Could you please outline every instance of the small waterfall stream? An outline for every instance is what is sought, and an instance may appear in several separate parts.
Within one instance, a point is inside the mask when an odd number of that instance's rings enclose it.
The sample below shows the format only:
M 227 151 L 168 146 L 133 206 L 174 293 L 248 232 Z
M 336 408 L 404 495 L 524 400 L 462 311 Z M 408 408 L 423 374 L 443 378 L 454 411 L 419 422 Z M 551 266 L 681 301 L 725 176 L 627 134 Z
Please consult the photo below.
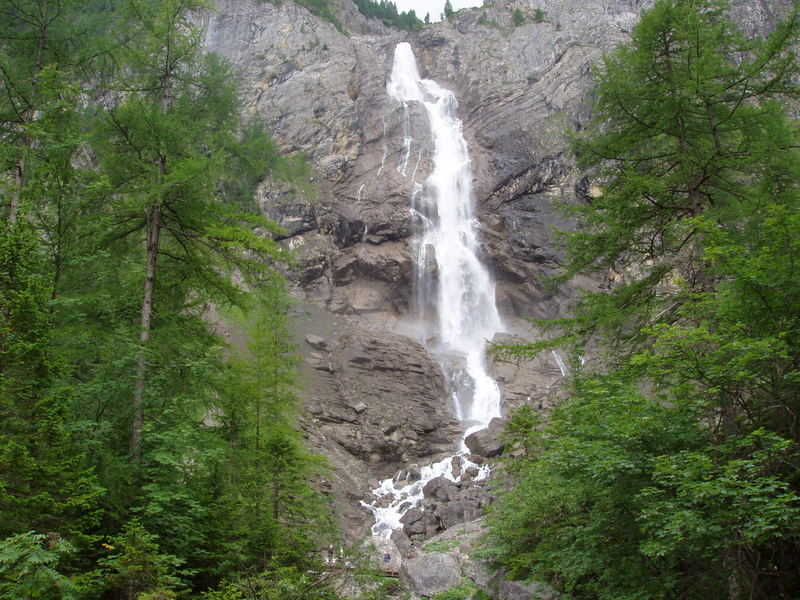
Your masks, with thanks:
M 465 427 L 456 455 L 422 468 L 413 482 L 408 483 L 406 472 L 385 480 L 373 492 L 377 500 L 367 506 L 375 515 L 374 535 L 389 536 L 394 528 L 401 527 L 400 519 L 406 510 L 421 503 L 423 485 L 439 475 L 456 482 L 465 469 L 475 465 L 466 458 L 465 436 L 487 426 L 491 419 L 500 415 L 500 390 L 486 369 L 485 344 L 503 327 L 496 307 L 494 282 L 478 257 L 477 223 L 474 215 L 470 162 L 454 95 L 431 80 L 421 78 L 411 46 L 404 42 L 396 47 L 387 93 L 398 101 L 403 109 L 403 150 L 398 172 L 407 177 L 414 140 L 411 134 L 409 106 L 415 104 L 422 108 L 429 121 L 433 145 L 432 170 L 425 183 L 413 181 L 416 169 L 412 173 L 411 206 L 415 229 L 415 264 L 414 299 L 416 315 L 421 324 L 429 323 L 428 347 L 452 382 L 454 411 Z M 485 478 L 489 468 L 484 466 L 475 479 Z

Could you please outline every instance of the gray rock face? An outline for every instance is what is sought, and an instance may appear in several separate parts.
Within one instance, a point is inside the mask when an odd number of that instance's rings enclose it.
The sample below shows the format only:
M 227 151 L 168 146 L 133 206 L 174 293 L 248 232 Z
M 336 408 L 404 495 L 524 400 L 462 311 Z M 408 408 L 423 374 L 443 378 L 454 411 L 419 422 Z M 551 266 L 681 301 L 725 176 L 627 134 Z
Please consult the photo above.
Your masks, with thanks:
M 459 584 L 461 576 L 461 569 L 459 563 L 452 555 L 435 552 L 434 552 L 404 560 L 401 568 L 400 576 L 405 586 L 420 595 L 429 597 L 439 592 L 446 590 Z
M 217 11 L 203 16 L 206 47 L 227 57 L 243 74 L 246 109 L 265 121 L 285 152 L 304 152 L 315 168 L 312 199 L 270 182 L 260 187 L 258 199 L 262 212 L 277 221 L 286 231 L 281 243 L 295 254 L 295 267 L 288 275 L 298 285 L 296 295 L 342 321 L 337 336 L 325 334 L 325 346 L 312 337 L 302 378 L 309 417 L 304 421 L 311 445 L 330 458 L 335 470 L 328 484 L 336 497 L 345 529 L 353 538 L 363 534 L 372 516 L 358 506 L 372 478 L 389 476 L 402 462 L 449 451 L 458 435 L 445 384 L 435 362 L 421 346 L 390 332 L 409 308 L 412 272 L 409 238 L 413 231 L 409 206 L 412 182 L 397 171 L 402 155 L 402 111 L 384 91 L 395 45 L 404 35 L 360 19 L 349 0 L 339 0 L 349 37 L 289 1 L 278 5 L 250 0 L 217 0 Z M 560 90 L 556 72 L 570 63 L 561 58 L 567 46 L 588 43 L 583 33 L 558 34 L 565 39 L 555 53 L 531 26 L 494 31 L 462 20 L 457 27 L 436 24 L 411 37 L 423 73 L 457 92 L 476 170 L 476 198 L 485 228 L 486 254 L 500 281 L 498 296 L 505 314 L 558 314 L 561 300 L 546 296 L 524 282 L 558 258 L 548 248 L 549 203 L 544 199 L 566 175 L 561 138 L 533 143 L 541 120 L 557 112 L 530 87 L 528 69 L 513 64 L 521 60 L 549 77 L 549 87 L 560 102 L 580 103 L 581 90 Z M 460 498 L 448 509 L 442 502 L 413 527 L 416 535 L 432 535 L 446 524 L 475 514 L 475 498 Z M 412 110 L 411 129 L 419 156 L 417 181 L 424 181 L 431 164 L 427 124 L 418 110 Z M 492 6 L 493 16 L 510 24 L 511 4 Z M 572 77 L 585 77 L 585 61 L 567 68 Z M 318 335 L 317 323 L 299 333 Z M 520 200 L 527 195 L 540 194 L 538 201 Z M 503 385 L 513 386 L 513 375 Z
M 409 556 L 413 548 L 412 543 L 408 536 L 404 533 L 402 529 L 396 529 L 389 537 L 403 557 Z
M 590 116 L 590 63 L 628 36 L 646 0 L 496 0 L 481 8 L 460 11 L 451 22 L 430 25 L 413 34 L 393 31 L 360 15 L 350 0 L 331 0 L 348 35 L 289 1 L 277 5 L 257 0 L 215 0 L 216 10 L 196 15 L 205 30 L 205 47 L 224 56 L 242 73 L 245 110 L 265 122 L 284 152 L 304 152 L 315 171 L 305 193 L 271 181 L 261 185 L 256 197 L 262 212 L 284 227 L 280 243 L 294 254 L 294 267 L 286 273 L 295 285 L 293 293 L 317 318 L 311 323 L 299 318 L 295 324 L 299 342 L 309 333 L 326 339 L 299 345 L 305 359 L 301 377 L 308 413 L 302 422 L 312 448 L 329 457 L 334 468 L 325 484 L 336 498 L 345 530 L 351 538 L 364 534 L 372 515 L 358 506 L 370 479 L 388 476 L 405 461 L 450 452 L 459 430 L 450 410 L 449 392 L 437 365 L 423 346 L 395 333 L 409 314 L 413 284 L 412 251 L 413 221 L 409 201 L 415 182 L 424 182 L 431 167 L 432 145 L 425 116 L 413 105 L 408 124 L 416 166 L 413 179 L 398 172 L 403 156 L 404 110 L 384 92 L 396 42 L 407 39 L 414 48 L 421 73 L 455 92 L 469 148 L 483 256 L 497 281 L 497 304 L 509 331 L 523 338 L 532 338 L 525 316 L 548 318 L 562 316 L 571 304 L 575 286 L 597 285 L 580 279 L 553 291 L 538 282 L 559 268 L 561 256 L 552 241 L 550 229 L 572 226 L 553 210 L 555 202 L 586 202 L 589 178 L 576 170 L 568 151 L 564 131 L 584 124 Z M 522 366 L 496 361 L 491 366 L 503 390 L 503 408 L 506 412 L 526 402 L 547 411 L 562 377 L 554 358 L 546 357 Z M 738 0 L 735 11 L 751 32 L 761 29 L 790 4 L 790 0 Z M 449 502 L 462 502 L 422 520 L 427 536 L 445 523 L 475 514 L 474 497 L 452 497 Z M 529 17 L 524 25 L 514 28 L 511 15 L 517 7 Z M 537 7 L 544 11 L 544 21 L 536 23 L 530 18 Z M 325 331 L 324 323 L 335 323 L 337 331 Z M 482 12 L 491 26 L 477 23 Z
M 491 373 L 501 387 L 502 395 L 503 413 L 507 414 L 525 403 L 545 412 L 554 406 L 563 377 L 555 356 L 551 353 L 545 353 L 530 362 L 512 358 L 495 357 L 490 364 Z M 525 338 L 500 333 L 492 341 L 493 345 L 526 343 Z
M 368 534 L 373 516 L 358 503 L 370 499 L 370 490 L 377 485 L 377 480 L 394 475 L 405 463 L 425 463 L 451 453 L 460 428 L 452 414 L 444 379 L 437 364 L 420 344 L 402 335 L 352 329 L 349 319 L 309 306 L 308 313 L 295 316 L 298 332 L 305 341 L 297 346 L 305 358 L 300 368 L 301 395 L 305 400 L 306 413 L 301 422 L 312 450 L 327 457 L 332 467 L 326 479 L 325 493 L 331 493 L 344 530 L 352 539 Z M 404 477 L 411 481 L 419 478 L 419 469 L 405 467 Z
M 449 405 L 444 381 L 438 366 L 419 344 L 401 335 L 384 333 L 380 335 L 366 332 L 353 332 L 340 337 L 329 345 L 326 353 L 310 357 L 311 363 L 325 381 L 316 394 L 309 398 L 307 409 L 319 423 L 318 429 L 351 454 L 376 467 L 383 467 L 383 476 L 393 474 L 403 463 L 449 451 L 458 433 L 458 426 Z

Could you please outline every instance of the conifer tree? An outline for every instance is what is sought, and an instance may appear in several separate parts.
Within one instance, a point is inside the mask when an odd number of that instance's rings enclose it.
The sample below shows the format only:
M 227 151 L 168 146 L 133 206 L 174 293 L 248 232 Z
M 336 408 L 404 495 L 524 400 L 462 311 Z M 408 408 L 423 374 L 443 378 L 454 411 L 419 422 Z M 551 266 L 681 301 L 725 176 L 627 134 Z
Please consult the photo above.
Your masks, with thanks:
M 582 167 L 594 169 L 602 193 L 585 205 L 576 205 L 572 212 L 581 219 L 581 226 L 568 240 L 568 275 L 581 271 L 623 270 L 635 263 L 641 274 L 606 299 L 629 316 L 634 307 L 648 305 L 662 281 L 676 273 L 693 285 L 703 285 L 704 274 L 696 249 L 702 247 L 702 237 L 692 218 L 707 214 L 723 227 L 738 227 L 738 218 L 768 193 L 779 199 L 792 191 L 796 174 L 796 148 L 784 108 L 786 100 L 798 96 L 796 45 L 800 18 L 796 5 L 784 22 L 764 40 L 747 38 L 730 22 L 724 2 L 705 0 L 657 2 L 634 30 L 632 42 L 606 57 L 598 68 L 596 115 L 592 127 L 576 139 L 575 152 Z
M 765 39 L 745 37 L 731 22 L 724 3 L 711 0 L 661 0 L 645 13 L 627 43 L 605 58 L 599 68 L 595 122 L 575 140 L 578 160 L 592 171 L 602 192 L 572 209 L 579 227 L 567 235 L 568 275 L 612 269 L 621 281 L 606 290 L 582 295 L 572 317 L 542 326 L 559 333 L 556 342 L 573 348 L 576 367 L 569 398 L 552 416 L 550 426 L 537 436 L 534 423 L 513 435 L 520 442 L 539 439 L 532 461 L 511 460 L 511 485 L 495 514 L 496 556 L 519 576 L 545 578 L 579 598 L 630 599 L 664 597 L 772 598 L 799 594 L 800 506 L 798 405 L 800 278 L 794 259 L 800 234 L 800 162 L 797 124 L 789 119 L 787 101 L 798 98 L 797 44 L 800 33 L 800 7 L 796 2 L 784 21 Z M 582 371 L 578 357 L 601 339 L 600 361 L 607 374 Z M 513 351 L 524 354 L 548 347 L 547 341 Z
M 446 0 L 444 5 L 443 14 L 444 19 L 449 19 L 454 13 L 454 12 L 451 1 L 450 0 Z
M 79 441 L 69 429 L 72 418 L 70 392 L 57 386 L 58 360 L 51 343 L 51 316 L 46 271 L 42 263 L 43 253 L 34 232 L 26 220 L 18 219 L 8 228 L 0 229 L 0 381 L 0 514 L 0 537 L 32 530 L 39 532 L 56 532 L 64 537 L 86 533 L 95 522 L 97 499 L 102 492 L 86 462 Z
M 248 277 L 264 270 L 263 264 L 246 258 L 242 251 L 253 251 L 264 257 L 278 257 L 278 249 L 270 240 L 257 236 L 241 224 L 259 225 L 269 231 L 275 228 L 268 220 L 240 213 L 217 199 L 216 190 L 227 157 L 225 149 L 237 131 L 239 106 L 235 85 L 227 66 L 213 55 L 200 55 L 198 32 L 187 23 L 188 11 L 201 5 L 182 0 L 165 0 L 157 2 L 131 1 L 132 16 L 139 24 L 142 33 L 127 50 L 128 75 L 118 102 L 109 112 L 100 137 L 104 167 L 119 200 L 113 207 L 115 227 L 108 236 L 110 243 L 128 243 L 141 239 L 145 242 L 143 261 L 143 289 L 140 306 L 139 348 L 133 388 L 130 452 L 134 462 L 140 458 L 146 399 L 147 369 L 154 319 L 158 313 L 158 293 L 167 293 L 158 273 L 171 271 L 184 281 L 178 294 L 186 303 L 213 297 L 220 301 L 234 301 L 243 294 L 231 281 L 230 274 L 235 267 Z
M 321 469 L 321 462 L 303 450 L 295 421 L 297 412 L 296 373 L 297 357 L 286 325 L 290 302 L 284 286 L 277 282 L 260 288 L 241 320 L 246 323 L 249 337 L 245 350 L 230 360 L 231 389 L 221 410 L 225 433 L 230 439 L 232 447 L 230 477 L 237 479 L 229 483 L 239 552 L 246 549 L 262 568 L 304 564 L 309 561 L 309 553 L 327 539 L 332 540 L 336 532 L 326 520 L 326 508 L 321 498 L 309 485 L 310 478 Z
M 42 173 L 35 175 L 31 172 L 44 163 L 46 171 L 56 169 L 55 155 L 64 155 L 66 148 L 53 139 L 59 132 L 51 126 L 58 112 L 67 115 L 74 114 L 75 102 L 70 102 L 70 89 L 78 72 L 87 73 L 103 52 L 102 45 L 89 38 L 99 12 L 90 10 L 82 3 L 69 0 L 2 0 L 0 4 L 0 49 L 0 91 L 0 170 L 9 177 L 4 183 L 4 217 L 12 224 L 16 219 L 26 191 L 31 184 L 42 182 Z M 52 180 L 57 171 L 48 174 Z M 39 200 L 34 192 L 31 199 Z M 61 171 L 67 167 L 62 162 Z

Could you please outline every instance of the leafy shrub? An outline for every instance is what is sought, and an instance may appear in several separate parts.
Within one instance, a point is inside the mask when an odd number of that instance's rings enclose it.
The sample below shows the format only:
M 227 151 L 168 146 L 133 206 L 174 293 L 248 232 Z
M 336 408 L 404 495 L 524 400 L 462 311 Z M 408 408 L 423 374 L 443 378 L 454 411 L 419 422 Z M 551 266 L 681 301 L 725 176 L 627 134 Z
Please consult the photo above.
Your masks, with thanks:
M 15 600 L 23 598 L 48 598 L 66 600 L 75 598 L 73 584 L 55 569 L 60 554 L 71 551 L 73 547 L 59 538 L 54 538 L 32 532 L 28 532 L 9 537 L 0 541 L 0 600 Z
M 479 590 L 472 580 L 467 579 L 463 579 L 459 585 L 433 595 L 431 600 L 466 600 L 471 597 Z

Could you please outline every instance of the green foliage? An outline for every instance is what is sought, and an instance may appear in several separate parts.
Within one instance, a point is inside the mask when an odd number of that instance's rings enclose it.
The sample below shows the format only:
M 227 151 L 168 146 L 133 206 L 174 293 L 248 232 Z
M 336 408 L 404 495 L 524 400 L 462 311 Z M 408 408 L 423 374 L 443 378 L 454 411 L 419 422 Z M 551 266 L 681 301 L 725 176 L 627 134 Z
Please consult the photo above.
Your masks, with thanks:
M 56 534 L 46 535 L 27 532 L 12 536 L 0 541 L 0 599 L 5 600 L 34 599 L 71 600 L 76 598 L 76 588 L 72 581 L 60 573 L 55 568 L 60 556 L 73 551 L 69 543 L 61 539 Z
M 299 570 L 294 567 L 281 567 L 264 571 L 257 575 L 244 578 L 239 584 L 243 597 L 247 600 L 335 600 L 336 596 L 323 581 L 322 584 L 310 574 Z
M 473 597 L 473 596 L 478 590 L 477 586 L 470 579 L 465 579 L 457 586 L 435 594 L 432 596 L 432 600 L 466 600 Z
M 234 528 L 224 534 L 229 540 L 227 560 L 235 563 L 242 550 L 257 558 L 260 568 L 305 564 L 314 549 L 334 542 L 335 528 L 326 522 L 324 499 L 307 485 L 309 476 L 321 468 L 321 462 L 303 451 L 294 425 L 296 356 L 286 328 L 286 315 L 289 305 L 285 290 L 278 284 L 260 289 L 254 303 L 240 315 L 241 322 L 248 324 L 249 339 L 245 350 L 230 360 L 228 401 L 221 405 L 221 432 L 238 451 L 228 457 L 229 464 L 234 464 L 238 479 L 230 488 L 230 521 Z
M 202 600 L 243 600 L 244 598 L 241 591 L 234 585 L 228 584 L 222 589 L 206 591 L 202 595 Z
M 536 8 L 534 12 L 533 19 L 534 23 L 539 23 L 543 22 L 545 15 L 544 11 L 540 8 Z
M 444 5 L 443 12 L 443 18 L 448 20 L 454 15 L 454 11 L 450 0 L 446 0 Z
M 180 0 L 88 1 L 2 1 L 3 91 L 0 100 L 0 163 L 4 201 L 0 229 L 0 537 L 11 536 L 0 544 L 0 590 L 8 598 L 104 597 L 171 598 L 267 571 L 264 581 L 279 581 L 278 569 L 296 570 L 285 579 L 306 581 L 311 590 L 326 587 L 308 571 L 322 531 L 331 532 L 324 503 L 306 483 L 321 463 L 306 453 L 294 424 L 294 353 L 285 324 L 286 294 L 272 265 L 284 257 L 272 238 L 281 231 L 259 215 L 251 194 L 265 177 L 281 178 L 286 189 L 302 185 L 308 169 L 302 158 L 283 158 L 261 123 L 241 123 L 238 84 L 224 60 L 200 52 L 200 35 L 187 14 L 207 4 Z M 211 323 L 214 313 L 247 311 L 242 331 L 253 336 L 246 359 L 228 348 Z M 83 115 L 74 108 L 99 84 L 105 100 Z M 85 34 L 98 19 L 113 42 Z M 76 550 L 55 563 L 62 539 L 70 541 Z M 131 461 L 129 431 L 141 434 L 139 449 Z M 132 403 L 141 382 L 141 404 Z
M 459 544 L 458 540 L 452 539 L 453 540 L 448 540 L 432 542 L 428 543 L 423 546 L 423 552 L 429 553 L 432 552 L 448 552 L 458 546 Z
M 477 24 L 482 25 L 489 27 L 500 28 L 500 25 L 495 19 L 489 20 L 485 11 L 482 11 L 477 20 Z
M 422 27 L 423 23 L 417 16 L 413 9 L 399 13 L 395 3 L 389 0 L 381 0 L 377 2 L 373 0 L 353 0 L 361 13 L 370 18 L 376 18 L 381 20 L 385 25 L 395 27 L 398 29 L 412 31 L 419 31 Z M 430 18 L 428 13 L 425 23 L 430 23 Z
M 540 432 L 527 411 L 512 418 L 508 434 L 512 451 L 504 466 L 509 485 L 493 515 L 494 557 L 517 576 L 544 579 L 579 598 L 626 599 L 732 597 L 770 598 L 800 594 L 797 572 L 800 523 L 800 432 L 796 418 L 800 385 L 800 278 L 792 258 L 800 249 L 798 127 L 788 119 L 784 101 L 798 97 L 796 47 L 800 22 L 796 7 L 766 40 L 747 38 L 734 28 L 721 2 L 661 0 L 644 15 L 628 43 L 606 57 L 598 70 L 596 122 L 574 141 L 580 162 L 595 172 L 603 192 L 571 210 L 580 227 L 565 237 L 570 260 L 566 274 L 607 270 L 620 281 L 609 290 L 583 294 L 572 318 L 547 324 L 559 337 L 509 352 L 524 354 L 564 343 L 579 357 L 587 341 L 602 342 L 601 357 L 608 375 L 585 375 L 576 359 L 571 398 L 554 412 L 550 424 Z
M 721 220 L 735 218 L 766 189 L 778 198 L 788 193 L 797 168 L 795 153 L 791 149 L 792 132 L 779 101 L 798 92 L 791 78 L 795 57 L 792 44 L 798 33 L 795 15 L 765 40 L 746 39 L 734 28 L 718 2 L 658 2 L 635 29 L 632 43 L 607 56 L 599 68 L 595 126 L 576 140 L 576 151 L 582 165 L 599 168 L 604 191 L 582 213 L 586 226 L 569 241 L 571 271 L 593 265 L 593 269 L 613 266 L 616 261 L 657 261 L 657 265 L 674 265 L 697 234 L 686 219 L 710 210 Z
M 31 527 L 43 530 L 77 533 L 85 530 L 93 520 L 93 509 L 101 492 L 90 470 L 85 465 L 78 441 L 66 425 L 71 420 L 69 392 L 55 387 L 58 364 L 51 341 L 48 279 L 44 273 L 41 250 L 35 232 L 23 221 L 14 225 L 0 230 L 0 310 L 4 316 L 0 324 L 0 420 L 3 434 L 0 438 L 0 510 L 4 516 L 0 524 L 0 536 L 21 533 Z
M 137 271 L 142 289 L 136 362 L 131 405 L 130 450 L 134 463 L 141 459 L 145 433 L 144 415 L 160 414 L 151 407 L 163 404 L 164 390 L 158 388 L 158 357 L 172 338 L 167 336 L 176 321 L 198 319 L 191 313 L 208 302 L 239 303 L 245 294 L 232 280 L 234 270 L 250 282 L 272 274 L 264 259 L 277 259 L 282 253 L 272 240 L 252 231 L 255 226 L 277 233 L 276 225 L 259 216 L 238 212 L 233 204 L 218 201 L 216 193 L 225 172 L 235 160 L 227 149 L 232 145 L 238 125 L 239 98 L 229 66 L 213 55 L 200 55 L 198 32 L 188 26 L 188 9 L 200 7 L 177 0 L 164 0 L 151 4 L 131 3 L 132 21 L 142 29 L 134 45 L 125 46 L 125 56 L 130 66 L 121 87 L 138 91 L 119 96 L 95 134 L 95 143 L 102 156 L 102 168 L 114 193 L 104 211 L 111 214 L 105 243 L 139 255 L 140 265 Z M 165 353 L 164 360 L 171 361 L 171 353 Z M 165 397 L 176 397 L 172 389 Z
M 514 26 L 516 27 L 520 26 L 524 24 L 526 20 L 525 16 L 521 9 L 515 8 L 512 14 L 512 21 Z
M 296 4 L 308 9 L 311 13 L 328 21 L 341 33 L 346 33 L 342 24 L 328 0 L 294 0 Z
M 137 520 L 127 523 L 121 534 L 113 538 L 110 545 L 117 552 L 106 560 L 104 565 L 111 573 L 107 581 L 127 600 L 150 600 L 156 598 L 174 598 L 172 591 L 180 583 L 175 574 L 176 568 L 182 563 L 176 557 L 160 553 L 156 537 L 148 532 Z

